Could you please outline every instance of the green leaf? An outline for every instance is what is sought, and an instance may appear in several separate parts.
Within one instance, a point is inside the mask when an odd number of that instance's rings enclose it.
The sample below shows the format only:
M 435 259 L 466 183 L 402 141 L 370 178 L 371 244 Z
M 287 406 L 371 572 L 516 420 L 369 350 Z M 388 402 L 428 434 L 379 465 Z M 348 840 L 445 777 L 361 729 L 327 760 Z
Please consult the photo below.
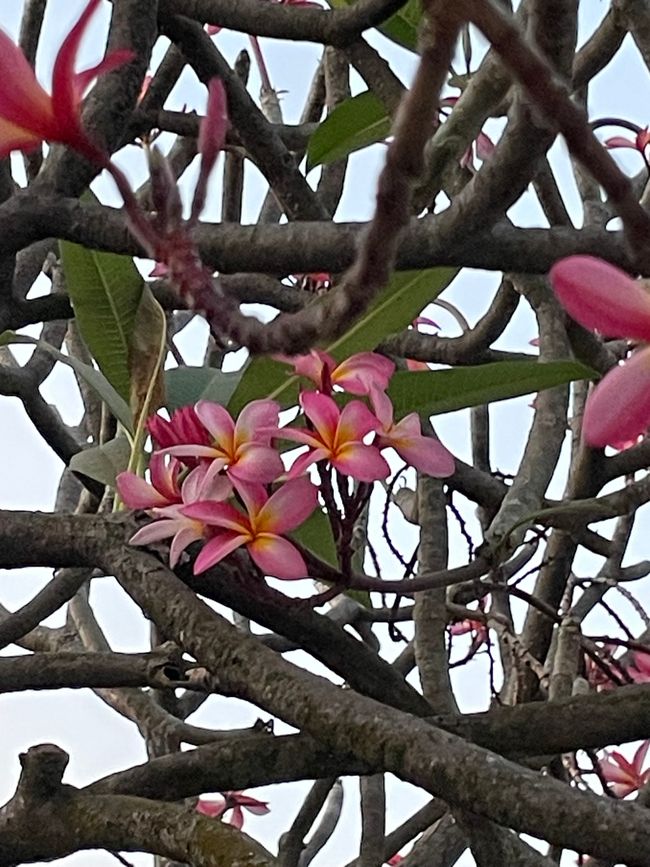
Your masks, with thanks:
M 339 568 L 336 546 L 329 521 L 325 512 L 318 507 L 305 522 L 288 535 L 318 558 L 334 568 Z
M 292 368 L 288 364 L 279 362 L 265 356 L 258 356 L 253 358 L 246 364 L 240 381 L 234 391 L 228 405 L 228 409 L 234 417 L 252 400 L 268 397 L 278 400 L 284 409 L 297 404 L 299 379 L 291 373 Z
M 91 250 L 63 240 L 60 244 L 62 262 L 67 288 L 81 335 L 102 372 L 120 395 L 127 401 L 130 394 L 129 349 L 134 331 L 136 315 L 143 291 L 144 282 L 130 257 Z
M 449 285 L 460 269 L 449 267 L 441 267 L 430 269 L 398 272 L 394 273 L 386 287 L 382 290 L 363 315 L 340 337 L 328 346 L 327 350 L 338 362 L 358 352 L 374 349 L 387 335 L 401 331 L 408 327 L 425 306 L 439 296 Z
M 421 0 L 409 0 L 399 10 L 378 28 L 387 37 L 403 47 L 413 51 L 417 50 L 418 34 L 418 26 L 422 16 Z M 332 8 L 340 8 L 352 5 L 356 0 L 328 0 Z
M 166 395 L 166 406 L 170 413 L 181 407 L 194 404 L 199 400 L 210 400 L 227 407 L 229 401 L 243 374 L 243 369 L 233 372 L 224 373 L 223 371 L 204 367 L 187 367 L 183 366 L 165 371 Z
M 0 335 L 0 345 L 23 344 L 33 345 L 47 352 L 59 361 L 69 366 L 95 391 L 126 430 L 130 432 L 132 428 L 132 416 L 128 404 L 117 392 L 101 372 L 73 357 L 65 355 L 51 345 L 46 342 L 10 331 L 6 331 Z
M 393 403 L 397 419 L 412 411 L 428 415 L 444 413 L 528 394 L 596 375 L 594 371 L 580 363 L 569 361 L 539 362 L 531 361 L 500 362 L 477 366 L 460 367 L 447 370 L 433 371 L 399 371 L 393 377 L 388 389 L 388 393 Z
M 400 331 L 407 327 L 426 305 L 435 299 L 451 282 L 458 272 L 457 268 L 435 268 L 425 270 L 396 272 L 365 313 L 341 337 L 324 347 L 338 362 L 358 352 L 374 349 L 388 334 Z M 256 357 L 248 363 L 240 383 L 229 402 L 229 408 L 233 415 L 240 411 L 248 401 L 268 396 L 279 401 L 283 407 L 295 405 L 297 401 L 299 378 L 291 374 L 289 365 L 264 357 Z M 324 303 L 320 300 L 314 303 Z
M 319 126 L 310 138 L 307 149 L 307 171 L 317 166 L 330 163 L 368 146 L 384 140 L 390 133 L 391 121 L 386 108 L 382 101 L 369 90 L 346 100 L 336 107 Z
M 131 446 L 126 436 L 120 436 L 102 445 L 86 449 L 74 455 L 70 463 L 70 469 L 85 475 L 111 487 L 115 487 L 115 478 L 121 472 L 127 469 L 131 452 Z

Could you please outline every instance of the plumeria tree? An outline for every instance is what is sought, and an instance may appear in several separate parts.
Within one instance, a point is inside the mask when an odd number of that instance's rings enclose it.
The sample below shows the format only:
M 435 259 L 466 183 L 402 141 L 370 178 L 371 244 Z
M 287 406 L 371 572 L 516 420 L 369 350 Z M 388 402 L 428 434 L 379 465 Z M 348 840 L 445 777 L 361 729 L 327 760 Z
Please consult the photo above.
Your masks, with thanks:
M 650 639 L 644 506 L 650 499 L 650 294 L 647 127 L 609 106 L 597 117 L 591 110 L 589 84 L 625 50 L 650 69 L 649 3 L 639 0 L 579 4 L 578 0 L 321 0 L 74 1 L 72 23 L 56 48 L 49 30 L 59 0 L 25 0 L 17 40 L 0 30 L 0 264 L 0 392 L 3 407 L 20 410 L 63 471 L 49 512 L 15 511 L 10 493 L 0 502 L 0 564 L 5 588 L 38 567 L 47 578 L 22 607 L 0 605 L 0 693 L 89 689 L 140 736 L 147 760 L 129 768 L 116 748 L 105 773 L 78 787 L 64 774 L 85 722 L 71 709 L 69 743 L 29 743 L 18 757 L 5 749 L 5 768 L 21 765 L 0 815 L 0 866 L 62 859 L 84 850 L 103 850 L 102 863 L 177 865 L 476 865 L 649 864 Z M 314 70 L 301 117 L 289 117 L 269 61 L 271 44 L 282 44 L 284 67 L 297 63 L 299 43 L 313 52 Z M 106 604 L 122 612 L 126 599 L 150 630 L 150 644 L 119 653 L 119 629 L 105 620 Z M 356 153 L 381 155 L 372 217 L 352 223 L 345 193 L 359 195 L 369 177 Z M 28 486 L 31 443 L 3 457 L 7 479 L 15 466 Z M 472 268 L 498 275 L 477 316 Z M 48 378 L 64 369 L 72 385 L 49 401 Z M 81 58 L 101 25 L 104 47 L 88 69 Z M 36 76 L 36 55 L 53 57 L 51 85 Z M 515 217 L 535 207 L 544 228 L 520 227 Z M 28 712 L 18 699 L 3 717 L 14 728 Z M 113 581 L 110 599 L 95 592 L 104 577 Z M 566 148 L 559 162 L 548 152 L 559 137 Z M 246 47 L 227 59 L 226 38 Z M 170 109 L 180 81 L 184 109 Z M 247 217 L 259 192 L 257 225 Z M 389 809 L 399 791 L 399 822 Z M 572 171 L 581 201 L 567 188 Z

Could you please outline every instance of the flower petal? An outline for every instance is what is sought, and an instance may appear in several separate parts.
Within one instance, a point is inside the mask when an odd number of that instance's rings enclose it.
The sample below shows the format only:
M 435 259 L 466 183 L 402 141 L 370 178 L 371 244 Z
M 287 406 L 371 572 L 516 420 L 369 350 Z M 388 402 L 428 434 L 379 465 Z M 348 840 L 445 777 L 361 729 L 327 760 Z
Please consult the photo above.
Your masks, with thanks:
M 256 523 L 259 532 L 284 533 L 294 529 L 301 524 L 312 514 L 318 503 L 317 489 L 307 478 L 299 478 L 288 481 L 276 490 L 258 512 Z
M 332 444 L 334 439 L 340 416 L 339 410 L 334 400 L 330 397 L 320 393 L 303 391 L 300 395 L 300 402 L 305 414 L 313 424 L 317 433 L 325 443 Z
M 551 269 L 549 276 L 556 295 L 569 314 L 582 325 L 612 337 L 624 337 L 650 340 L 650 294 L 636 281 L 623 271 L 603 260 L 590 256 L 578 255 L 559 260 Z
M 228 469 L 228 473 L 234 478 L 261 483 L 272 482 L 282 474 L 284 468 L 280 454 L 270 447 L 252 442 L 248 442 L 238 450 L 237 459 Z
M 208 464 L 204 462 L 192 470 L 185 479 L 182 486 L 182 494 L 183 502 L 188 504 L 204 500 L 222 501 L 228 498 L 232 491 L 232 484 L 226 475 L 221 473 L 223 461 L 219 459 Z
M 224 812 L 226 808 L 226 803 L 225 799 L 217 800 L 212 800 L 199 798 L 196 807 L 196 812 L 212 818 L 219 818 Z
M 190 504 L 182 508 L 182 514 L 188 517 L 202 522 L 208 525 L 223 528 L 245 534 L 250 530 L 248 519 L 237 509 L 228 503 L 208 501 L 202 501 Z
M 309 354 L 291 357 L 285 357 L 281 359 L 293 365 L 296 375 L 312 380 L 320 389 L 322 387 L 323 373 L 325 371 L 331 373 L 334 369 L 336 365 L 334 360 L 329 354 L 319 350 L 312 350 Z
M 55 115 L 61 120 L 77 116 L 79 95 L 75 86 L 75 78 L 74 67 L 81 40 L 92 16 L 102 0 L 89 0 L 84 10 L 62 44 L 54 64 L 52 78 L 52 96 Z
M 237 479 L 235 483 L 235 487 L 241 498 L 250 519 L 256 518 L 258 513 L 268 499 L 268 495 L 263 485 L 249 481 L 244 481 Z
M 136 545 L 146 545 L 169 538 L 176 534 L 187 523 L 181 518 L 177 519 L 163 519 L 154 521 L 137 531 L 129 540 L 129 544 Z
M 342 473 L 361 481 L 369 482 L 387 478 L 390 472 L 389 466 L 376 447 L 359 443 L 352 442 L 346 444 L 338 450 L 335 459 L 330 459 L 333 466 Z
M 295 580 L 306 577 L 309 572 L 302 556 L 291 542 L 279 536 L 273 534 L 261 533 L 247 547 L 252 559 L 265 574 L 286 580 Z
M 233 451 L 234 435 L 235 425 L 228 411 L 222 406 L 211 401 L 201 400 L 195 406 L 196 415 L 219 446 L 228 452 Z
M 337 443 L 341 443 L 360 440 L 367 434 L 372 431 L 377 430 L 380 425 L 377 418 L 366 405 L 357 400 L 353 400 L 343 408 L 340 417 L 337 434 Z
M 395 450 L 409 464 L 422 472 L 437 478 L 445 478 L 453 475 L 455 468 L 454 458 L 441 442 L 435 438 L 422 436 L 404 437 L 389 441 Z
M 230 530 L 223 530 L 213 537 L 206 543 L 195 561 L 193 571 L 196 576 L 210 568 L 239 547 L 246 543 L 250 537 Z
M 392 402 L 388 396 L 382 389 L 372 388 L 370 392 L 370 400 L 376 418 L 385 432 L 389 431 L 393 425 L 394 413 Z
M 235 442 L 236 446 L 246 442 L 256 441 L 267 445 L 270 439 L 270 434 L 265 433 L 261 434 L 261 430 L 266 429 L 277 428 L 279 421 L 279 414 L 280 406 L 276 401 L 264 399 L 250 402 L 241 411 L 235 425 Z
M 239 805 L 235 805 L 232 809 L 232 813 L 228 821 L 235 828 L 239 830 L 242 828 L 244 819 L 242 809 Z
M 356 354 L 341 362 L 332 373 L 332 382 L 340 386 L 350 393 L 361 395 L 368 394 L 373 386 L 384 391 L 395 369 L 395 363 L 386 357 L 373 352 L 365 352 Z
M 116 489 L 120 497 L 126 506 L 131 509 L 149 509 L 155 507 L 160 507 L 168 505 L 170 501 L 145 480 L 132 472 L 126 471 L 119 474 L 116 478 Z
M 4 31 L 0 30 L 0 75 L 3 85 L 0 89 L 0 116 L 4 119 L 16 130 L 20 130 L 24 133 L 35 134 L 41 141 L 47 137 L 54 121 L 54 115 L 51 98 L 37 81 L 33 70 L 23 53 Z M 4 151 L 4 134 L 0 140 L 3 144 L 2 150 Z M 8 128 L 1 133 L 9 133 Z
M 593 447 L 600 447 L 635 438 L 650 426 L 650 347 L 636 352 L 625 362 L 609 371 L 588 397 L 583 418 L 583 436 L 586 443 Z
M 637 773 L 640 774 L 643 772 L 643 767 L 650 744 L 650 740 L 644 740 L 635 752 L 632 763 Z
M 318 461 L 328 458 L 331 455 L 329 451 L 321 448 L 311 450 L 297 457 L 287 474 L 287 479 L 292 480 L 302 475 L 309 466 Z
M 133 51 L 126 49 L 114 51 L 104 57 L 99 63 L 88 69 L 75 73 L 74 78 L 74 85 L 77 101 L 80 101 L 86 89 L 94 79 L 113 70 L 118 68 L 134 59 L 135 55 Z
M 191 544 L 204 538 L 204 529 L 199 521 L 189 521 L 175 534 L 170 547 L 169 562 L 172 569 L 176 566 L 180 558 L 181 553 Z
M 153 487 L 170 503 L 180 502 L 180 489 L 178 483 L 179 474 L 182 468 L 182 464 L 174 458 L 168 461 L 164 455 L 157 452 L 152 455 L 149 465 L 149 471 Z
M 193 444 L 182 444 L 168 447 L 162 450 L 163 454 L 186 458 L 190 457 L 195 458 L 204 458 L 216 460 L 220 460 L 222 468 L 228 462 L 222 450 L 212 446 Z

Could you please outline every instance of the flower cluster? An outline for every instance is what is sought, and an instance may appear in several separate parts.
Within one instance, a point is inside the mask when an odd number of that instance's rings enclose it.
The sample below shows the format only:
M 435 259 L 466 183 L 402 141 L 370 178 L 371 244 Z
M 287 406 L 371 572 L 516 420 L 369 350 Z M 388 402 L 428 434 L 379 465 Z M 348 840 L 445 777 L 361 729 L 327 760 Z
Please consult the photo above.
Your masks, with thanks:
M 599 762 L 601 772 L 611 791 L 617 798 L 624 798 L 645 786 L 650 779 L 650 768 L 643 770 L 650 742 L 648 740 L 641 742 L 630 762 L 618 751 L 607 752 Z
M 81 101 L 85 91 L 95 78 L 120 66 L 133 59 L 133 52 L 126 50 L 113 51 L 94 67 L 80 72 L 75 71 L 76 58 L 82 37 L 102 0 L 89 0 L 79 19 L 63 42 L 54 62 L 52 78 L 52 96 L 48 95 L 38 82 L 31 66 L 21 50 L 4 31 L 0 30 L 0 68 L 3 84 L 0 94 L 0 157 L 6 157 L 12 150 L 30 151 L 45 141 L 65 144 L 73 148 L 87 158 L 103 166 L 109 161 L 96 143 L 91 140 L 81 124 Z
M 154 520 L 134 534 L 132 544 L 145 544 L 171 538 L 170 562 L 173 567 L 190 543 L 201 540 L 204 544 L 194 564 L 195 575 L 205 571 L 242 546 L 264 574 L 287 580 L 305 577 L 308 570 L 300 550 L 285 536 L 304 522 L 318 506 L 318 489 L 305 473 L 315 463 L 335 470 L 343 477 L 367 484 L 387 478 L 391 471 L 382 451 L 392 448 L 410 465 L 433 476 L 445 477 L 454 472 L 454 458 L 436 438 L 422 436 L 418 415 L 413 413 L 395 422 L 393 406 L 386 392 L 395 365 L 383 356 L 369 352 L 357 354 L 338 365 L 327 353 L 313 350 L 309 355 L 288 359 L 297 374 L 311 381 L 316 389 L 303 389 L 299 395 L 300 417 L 291 425 L 279 426 L 279 404 L 269 399 L 253 401 L 243 409 L 236 420 L 221 405 L 203 400 L 177 411 L 169 421 L 157 415 L 148 424 L 154 447 L 149 469 L 149 482 L 131 472 L 120 473 L 116 481 L 117 492 L 128 507 L 147 510 Z M 307 447 L 286 467 L 275 443 L 280 438 Z M 354 396 L 341 409 L 334 395 L 343 390 Z
M 195 811 L 209 818 L 222 819 L 225 813 L 231 811 L 228 822 L 240 831 L 243 826 L 244 821 L 243 808 L 255 815 L 265 815 L 269 813 L 270 809 L 267 802 L 259 800 L 240 791 L 227 791 L 222 793 L 219 799 L 209 799 L 199 798 Z
M 625 338 L 644 343 L 650 343 L 650 295 L 641 282 L 635 280 L 618 268 L 593 256 L 580 255 L 566 258 L 557 262 L 550 271 L 550 279 L 556 295 L 571 317 L 587 328 L 598 331 L 606 337 Z M 586 443 L 594 447 L 612 446 L 618 448 L 635 442 L 650 427 L 650 347 L 646 346 L 634 351 L 626 361 L 609 371 L 588 397 L 583 418 L 583 435 Z
M 101 0 L 89 0 L 80 17 L 62 44 L 54 63 L 51 97 L 39 84 L 27 59 L 6 33 L 0 30 L 0 71 L 3 75 L 3 87 L 0 93 L 0 159 L 15 150 L 29 152 L 45 141 L 67 145 L 110 173 L 123 199 L 130 231 L 157 264 L 154 274 L 167 276 L 182 296 L 199 301 L 212 293 L 212 273 L 201 262 L 191 231 L 204 207 L 209 176 L 224 145 L 228 126 L 226 95 L 222 82 L 214 77 L 208 84 L 208 102 L 206 114 L 199 131 L 198 148 L 201 160 L 188 223 L 182 221 L 182 203 L 175 178 L 164 157 L 154 147 L 148 151 L 150 165 L 153 215 L 143 211 L 123 173 L 84 129 L 81 119 L 81 105 L 84 92 L 95 78 L 132 60 L 135 54 L 129 50 L 113 51 L 94 67 L 80 72 L 75 71 L 76 58 L 82 38 Z

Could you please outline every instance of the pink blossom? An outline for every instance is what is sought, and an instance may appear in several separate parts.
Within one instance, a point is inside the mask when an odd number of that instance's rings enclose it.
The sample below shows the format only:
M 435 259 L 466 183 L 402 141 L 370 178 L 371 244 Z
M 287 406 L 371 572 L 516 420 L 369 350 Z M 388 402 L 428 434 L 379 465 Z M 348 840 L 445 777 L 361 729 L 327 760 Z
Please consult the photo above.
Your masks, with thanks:
M 151 482 L 147 482 L 141 477 L 130 471 L 126 471 L 119 474 L 116 479 L 116 488 L 122 500 L 127 507 L 133 509 L 149 509 L 160 508 L 182 502 L 181 489 L 179 477 L 183 467 L 182 463 L 173 457 L 168 459 L 160 453 L 154 453 L 151 458 L 149 466 Z
M 308 273 L 296 273 L 292 275 L 300 284 L 307 284 L 307 288 L 318 290 L 330 288 L 331 280 L 331 276 L 329 272 L 312 272 Z
M 625 337 L 645 341 L 650 341 L 650 296 L 641 285 L 619 269 L 602 260 L 588 256 L 572 256 L 557 262 L 550 271 L 550 279 L 557 297 L 572 317 L 586 327 L 612 337 Z M 643 434 L 650 424 L 650 349 L 646 348 L 633 353 L 628 360 L 610 370 L 588 397 L 583 420 L 583 436 L 589 445 L 599 447 L 631 441 Z
M 449 628 L 449 633 L 453 636 L 468 634 L 472 634 L 472 642 L 471 651 L 475 651 L 488 641 L 488 630 L 487 625 L 483 620 L 466 619 L 453 624 Z
M 604 146 L 609 149 L 624 148 L 628 148 L 636 150 L 645 157 L 645 151 L 650 143 L 650 133 L 646 127 L 637 131 L 634 139 L 630 139 L 620 136 L 611 137 L 604 141 Z
M 227 811 L 232 811 L 229 822 L 237 829 L 242 829 L 244 818 L 242 808 L 256 815 L 264 815 L 270 812 L 268 803 L 247 795 L 240 791 L 228 791 L 223 793 L 219 799 L 207 799 L 199 798 L 196 807 L 197 812 L 210 818 L 221 818 Z
M 378 421 L 366 406 L 359 401 L 353 399 L 341 412 L 332 397 L 314 392 L 301 392 L 300 403 L 313 429 L 301 430 L 286 428 L 277 431 L 277 435 L 309 446 L 311 450 L 296 459 L 288 475 L 289 479 L 300 475 L 314 462 L 328 460 L 338 471 L 361 481 L 369 482 L 388 477 L 390 470 L 388 465 L 375 446 L 363 444 L 363 438 L 378 427 Z
M 211 473 L 225 468 L 233 479 L 263 483 L 271 482 L 283 472 L 283 465 L 280 456 L 270 445 L 271 434 L 267 431 L 276 427 L 278 422 L 279 405 L 273 400 L 259 400 L 249 403 L 241 412 L 235 423 L 225 408 L 218 404 L 204 400 L 198 402 L 195 407 L 196 416 L 211 438 L 208 444 L 177 445 L 164 449 L 168 453 L 182 458 L 207 459 L 213 461 Z
M 309 354 L 292 357 L 280 357 L 284 361 L 293 364 L 296 374 L 311 380 L 325 394 L 331 394 L 333 386 L 337 386 L 350 393 L 357 395 L 368 395 L 372 386 L 385 390 L 395 369 L 394 363 L 384 356 L 371 352 L 358 353 L 337 364 L 331 355 L 321 350 L 312 350 Z
M 182 509 L 183 514 L 213 528 L 211 537 L 198 556 L 194 566 L 194 574 L 199 574 L 219 562 L 238 547 L 245 546 L 253 560 L 265 574 L 288 580 L 302 578 L 307 575 L 307 568 L 301 554 L 282 534 L 293 530 L 307 519 L 317 506 L 317 489 L 306 479 L 296 479 L 281 486 L 269 497 L 262 485 L 238 482 L 236 488 L 243 502 L 246 514 L 229 504 L 206 501 L 195 502 Z
M 210 445 L 210 436 L 198 417 L 193 406 L 185 406 L 173 412 L 170 421 L 159 415 L 152 416 L 147 423 L 147 428 L 157 448 L 162 449 L 177 445 L 191 444 L 202 445 Z
M 224 475 L 215 475 L 210 472 L 209 465 L 204 463 L 190 471 L 181 485 L 179 501 L 163 506 L 153 506 L 149 511 L 155 520 L 135 533 L 129 544 L 146 545 L 173 537 L 170 549 L 170 564 L 172 568 L 178 563 L 181 553 L 193 542 L 204 538 L 206 530 L 205 525 L 199 520 L 188 517 L 184 512 L 184 506 L 199 500 L 217 501 L 227 499 L 233 487 Z M 117 481 L 118 490 L 127 504 L 135 502 L 140 492 L 131 479 L 121 477 L 133 474 L 119 474 Z
M 30 151 L 44 141 L 61 143 L 70 146 L 89 159 L 103 165 L 108 159 L 89 138 L 81 124 L 81 101 L 85 91 L 93 79 L 128 62 L 134 55 L 129 51 L 115 51 L 106 56 L 99 64 L 82 72 L 75 72 L 74 68 L 80 43 L 100 0 L 89 0 L 79 19 L 63 42 L 55 59 L 52 80 L 51 98 L 37 81 L 32 68 L 22 52 L 4 32 L 0 30 L 0 74 L 2 78 L 2 87 L 0 91 L 0 157 L 6 156 L 13 150 Z
M 650 741 L 645 740 L 637 749 L 631 762 L 626 759 L 622 754 L 617 751 L 606 753 L 604 758 L 599 761 L 602 774 L 612 792 L 619 798 L 623 798 L 641 788 L 647 783 L 650 776 L 650 769 L 643 771 L 643 767 L 648 749 L 650 745 Z
M 449 628 L 450 635 L 455 636 L 459 635 L 472 634 L 471 654 L 475 653 L 482 645 L 488 643 L 488 626 L 484 619 L 479 620 L 470 617 L 452 624 Z M 477 610 L 482 613 L 485 611 L 486 605 L 489 597 L 483 597 L 478 602 Z
M 461 167 L 466 168 L 474 168 L 473 162 L 474 156 L 482 161 L 489 158 L 493 153 L 495 149 L 495 144 L 486 133 L 480 131 L 477 137 L 466 150 L 461 157 L 459 162 Z M 441 107 L 454 107 L 460 98 L 459 96 L 445 97 L 440 102 Z
M 633 657 L 633 665 L 628 667 L 627 672 L 635 683 L 643 683 L 650 682 L 650 654 L 642 652 L 634 652 Z
M 377 445 L 381 448 L 392 447 L 409 464 L 422 472 L 435 477 L 444 478 L 453 474 L 455 470 L 455 459 L 437 438 L 422 436 L 420 419 L 417 413 L 411 413 L 395 424 L 393 417 L 393 405 L 385 393 L 373 388 L 370 395 L 375 414 L 380 424 L 378 430 Z
M 613 689 L 617 684 L 607 673 L 604 668 L 598 665 L 591 656 L 585 654 L 584 661 L 586 678 L 589 685 L 597 691 L 603 691 Z M 618 672 L 620 665 L 614 659 L 613 654 L 617 649 L 616 645 L 606 644 L 600 650 L 599 658 L 614 672 Z

